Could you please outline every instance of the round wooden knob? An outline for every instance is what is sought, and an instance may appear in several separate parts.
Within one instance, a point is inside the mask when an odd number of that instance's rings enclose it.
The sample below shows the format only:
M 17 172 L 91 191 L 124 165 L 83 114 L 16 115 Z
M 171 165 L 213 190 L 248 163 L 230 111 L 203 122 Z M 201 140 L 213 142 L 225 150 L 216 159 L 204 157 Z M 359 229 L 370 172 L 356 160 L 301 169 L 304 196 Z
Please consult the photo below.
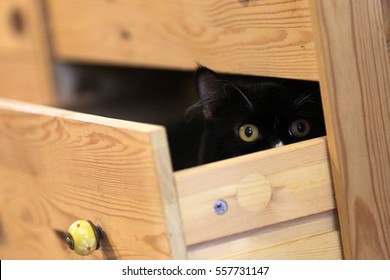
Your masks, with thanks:
M 66 235 L 66 241 L 70 249 L 74 250 L 77 254 L 85 256 L 91 254 L 100 247 L 100 241 L 103 237 L 102 230 L 100 226 L 95 226 L 91 221 L 87 220 L 77 220 L 70 226 Z

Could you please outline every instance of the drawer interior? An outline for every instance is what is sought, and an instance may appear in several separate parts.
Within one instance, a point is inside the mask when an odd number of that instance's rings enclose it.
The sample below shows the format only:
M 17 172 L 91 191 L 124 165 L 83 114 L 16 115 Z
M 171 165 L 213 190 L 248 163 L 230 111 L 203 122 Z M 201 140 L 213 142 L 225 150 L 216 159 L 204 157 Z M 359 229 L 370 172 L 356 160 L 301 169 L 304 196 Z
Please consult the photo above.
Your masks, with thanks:
M 167 129 L 173 167 L 174 170 L 183 170 L 197 165 L 201 139 L 205 124 L 204 116 L 201 111 L 195 112 L 188 112 L 189 107 L 199 101 L 195 71 L 178 71 L 154 68 L 136 68 L 107 66 L 92 64 L 58 63 L 57 68 L 58 91 L 62 102 L 57 106 L 74 111 L 120 119 L 162 125 Z M 308 89 L 303 88 L 301 84 L 292 86 L 301 87 L 305 90 L 317 90 L 312 81 Z M 235 79 L 237 75 L 222 74 L 229 79 Z

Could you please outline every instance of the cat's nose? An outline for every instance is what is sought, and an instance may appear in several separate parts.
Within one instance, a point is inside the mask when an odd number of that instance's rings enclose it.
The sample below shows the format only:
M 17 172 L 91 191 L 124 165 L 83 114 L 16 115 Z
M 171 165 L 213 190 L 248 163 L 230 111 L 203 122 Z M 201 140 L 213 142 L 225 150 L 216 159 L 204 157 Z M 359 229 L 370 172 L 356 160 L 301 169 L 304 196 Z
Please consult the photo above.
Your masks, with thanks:
M 274 148 L 284 146 L 284 144 L 281 140 L 277 139 L 279 140 L 276 140 L 271 143 L 271 147 Z

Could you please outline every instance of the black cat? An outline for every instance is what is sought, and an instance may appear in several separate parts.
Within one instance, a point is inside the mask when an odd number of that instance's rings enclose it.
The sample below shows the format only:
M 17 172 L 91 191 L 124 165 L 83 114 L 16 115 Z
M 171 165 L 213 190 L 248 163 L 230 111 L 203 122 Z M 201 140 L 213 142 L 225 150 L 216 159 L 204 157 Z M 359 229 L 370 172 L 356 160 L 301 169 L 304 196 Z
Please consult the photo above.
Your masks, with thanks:
M 200 101 L 191 107 L 190 111 L 202 110 L 205 121 L 205 125 L 199 155 L 199 164 L 211 162 L 297 142 L 325 135 L 325 127 L 318 83 L 314 82 L 247 76 L 220 75 L 207 68 L 200 66 L 197 71 L 198 92 Z

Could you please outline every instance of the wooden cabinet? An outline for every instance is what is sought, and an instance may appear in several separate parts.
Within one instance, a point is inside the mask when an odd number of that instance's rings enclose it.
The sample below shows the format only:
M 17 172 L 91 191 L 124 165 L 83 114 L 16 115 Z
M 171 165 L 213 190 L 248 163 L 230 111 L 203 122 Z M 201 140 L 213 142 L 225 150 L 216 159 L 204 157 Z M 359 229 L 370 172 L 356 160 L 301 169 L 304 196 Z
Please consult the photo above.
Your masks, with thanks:
M 336 1 L 239 1 L 235 0 L 209 1 L 73 1 L 43 1 L 47 14 L 47 26 L 54 60 L 184 69 L 193 69 L 197 62 L 222 72 L 314 80 L 320 80 L 329 136 L 180 171 L 173 172 L 164 127 L 117 120 L 4 99 L 0 101 L 0 259 L 57 259 L 80 258 L 66 247 L 64 233 L 74 220 L 87 219 L 99 224 L 105 232 L 101 250 L 86 258 L 109 259 L 222 259 L 253 259 L 257 258 L 288 259 L 389 258 L 388 238 L 387 192 L 389 176 L 387 168 L 390 156 L 387 151 L 389 106 L 387 97 L 389 64 L 384 22 L 386 2 L 361 0 L 342 4 Z M 356 140 L 364 129 L 370 133 Z M 354 99 L 347 89 L 353 84 Z M 343 238 L 340 242 L 339 217 Z M 375 23 L 375 28 L 360 28 Z M 375 79 L 367 79 L 374 72 Z
M 1 161 L 0 165 L 1 193 L 0 219 L 2 226 L 0 245 L 1 258 L 72 258 L 77 256 L 66 247 L 64 236 L 70 224 L 77 219 L 88 219 L 100 225 L 105 233 L 102 249 L 90 257 L 95 258 L 143 259 L 190 258 L 341 258 L 341 253 L 329 167 L 325 139 L 321 138 L 268 151 L 175 172 L 172 171 L 165 132 L 162 127 L 111 119 L 18 102 L 2 100 L 0 104 Z M 215 203 L 220 200 L 227 202 L 228 210 L 223 214 L 216 214 Z

